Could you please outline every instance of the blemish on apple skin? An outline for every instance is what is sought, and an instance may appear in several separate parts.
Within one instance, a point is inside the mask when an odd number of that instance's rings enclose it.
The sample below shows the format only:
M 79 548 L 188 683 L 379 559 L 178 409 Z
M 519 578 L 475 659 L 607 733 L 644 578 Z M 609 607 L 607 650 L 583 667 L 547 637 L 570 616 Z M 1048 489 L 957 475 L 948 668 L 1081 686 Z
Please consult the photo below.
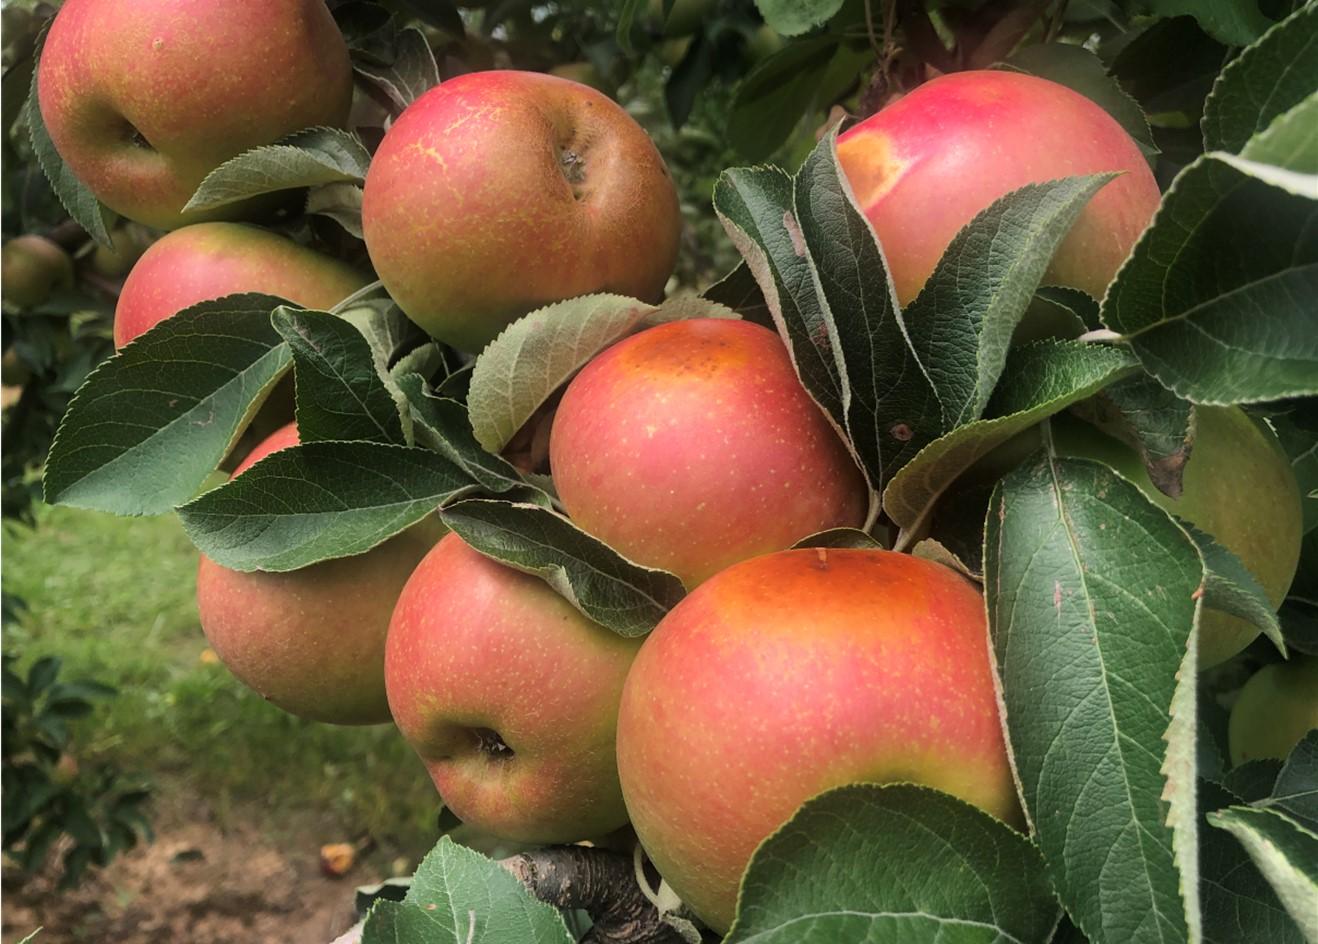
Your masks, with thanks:
M 152 49 L 158 51 L 162 49 L 164 45 L 164 40 L 160 37 L 156 37 L 152 42 Z

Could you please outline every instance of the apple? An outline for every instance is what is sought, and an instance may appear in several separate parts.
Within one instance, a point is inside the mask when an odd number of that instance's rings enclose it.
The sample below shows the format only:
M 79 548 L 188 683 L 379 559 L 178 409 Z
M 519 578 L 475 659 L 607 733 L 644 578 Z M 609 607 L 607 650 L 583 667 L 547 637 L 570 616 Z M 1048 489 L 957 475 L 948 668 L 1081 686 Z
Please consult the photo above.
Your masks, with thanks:
M 260 292 L 278 296 L 310 309 L 327 309 L 365 285 L 368 280 L 347 265 L 272 232 L 242 223 L 205 223 L 185 227 L 167 234 L 146 250 L 126 278 L 115 310 L 114 337 L 118 348 L 183 309 L 199 302 L 241 292 Z
M 434 337 L 463 351 L 478 352 L 510 322 L 542 305 L 591 292 L 611 292 L 658 301 L 675 264 L 681 221 L 675 189 L 664 162 L 644 130 L 617 104 L 593 88 L 555 76 L 519 71 L 486 71 L 457 76 L 432 89 L 408 107 L 388 131 L 371 164 L 365 184 L 361 221 L 370 258 L 390 294 L 412 320 Z
M 61 246 L 43 236 L 28 234 L 16 237 L 6 242 L 0 252 L 0 283 L 5 301 L 18 308 L 31 308 L 45 302 L 57 288 L 71 288 L 74 277 L 73 261 Z
M 1085 208 L 1056 253 L 1042 282 L 1078 288 L 1099 299 L 1160 203 L 1159 189 L 1144 156 L 1120 124 L 1090 99 L 1057 83 L 1024 74 L 995 70 L 952 73 L 927 82 L 839 136 L 837 156 L 859 204 L 878 235 L 901 305 L 914 299 L 958 231 L 995 200 L 1023 186 L 1069 176 L 1118 170 L 1122 175 L 1105 185 Z
M 138 224 L 127 223 L 116 227 L 111 233 L 113 246 L 97 245 L 92 253 L 91 266 L 95 273 L 108 279 L 120 279 L 126 276 L 154 240 L 150 230 Z
M 578 525 L 638 563 L 672 571 L 690 588 L 735 562 L 787 547 L 812 533 L 834 527 L 862 525 L 867 509 L 866 483 L 838 435 L 798 381 L 785 346 L 773 332 L 749 322 L 708 318 L 667 323 L 623 339 L 592 360 L 568 385 L 554 419 L 550 439 L 551 470 L 565 510 Z
M 620 637 L 583 616 L 544 581 L 485 558 L 455 535 L 448 535 L 419 564 L 398 600 L 389 629 L 385 665 L 389 704 L 399 730 L 421 758 L 446 806 L 460 819 L 499 838 L 528 843 L 569 842 L 610 832 L 626 823 L 614 752 L 618 700 L 639 640 Z
M 1230 714 L 1228 730 L 1229 753 L 1233 767 L 1248 761 L 1270 758 L 1285 760 L 1296 745 L 1309 731 L 1318 727 L 1318 658 L 1294 655 L 1289 662 L 1265 665 L 1245 683 Z
M 1237 407 L 1196 406 L 1196 436 L 1183 473 L 1183 490 L 1178 499 L 1170 498 L 1155 487 L 1135 449 L 1072 417 L 1054 417 L 1050 426 L 1055 450 L 1062 455 L 1094 459 L 1106 463 L 1141 489 L 1150 500 L 1209 534 L 1235 554 L 1262 585 L 1275 607 L 1281 604 L 1295 574 L 1300 554 L 1302 513 L 1300 493 L 1290 462 L 1273 433 Z M 1259 630 L 1244 620 L 1207 608 L 1201 614 L 1198 663 L 1201 670 L 1220 664 L 1240 652 L 1258 635 Z
M 240 153 L 312 126 L 343 126 L 352 98 L 352 70 L 345 42 L 323 0 L 267 0 L 263 2 L 192 2 L 188 0 L 66 0 L 50 26 L 38 68 L 39 109 L 59 155 L 100 201 L 124 217 L 162 229 L 206 219 L 242 218 L 259 205 L 244 201 L 201 213 L 182 210 L 208 172 Z
M 939 564 L 891 551 L 820 549 L 782 551 L 738 564 L 707 581 L 670 611 L 644 643 L 625 684 L 618 720 L 618 763 L 627 810 L 643 847 L 678 896 L 714 929 L 725 932 L 732 921 L 740 878 L 756 846 L 788 819 L 805 800 L 827 789 L 855 782 L 914 782 L 949 792 L 1012 824 L 1022 822 L 998 713 L 983 597 L 971 583 Z
M 202 556 L 197 576 L 197 601 L 202 629 L 212 649 L 239 680 L 285 711 L 311 720 L 348 725 L 382 723 L 390 719 L 384 681 L 385 640 L 391 613 L 407 578 L 444 531 L 436 519 L 429 518 L 363 554 L 323 562 L 285 573 L 240 572 L 227 569 Z M 298 443 L 297 428 L 292 423 L 265 439 L 235 470 L 235 477 L 269 454 Z

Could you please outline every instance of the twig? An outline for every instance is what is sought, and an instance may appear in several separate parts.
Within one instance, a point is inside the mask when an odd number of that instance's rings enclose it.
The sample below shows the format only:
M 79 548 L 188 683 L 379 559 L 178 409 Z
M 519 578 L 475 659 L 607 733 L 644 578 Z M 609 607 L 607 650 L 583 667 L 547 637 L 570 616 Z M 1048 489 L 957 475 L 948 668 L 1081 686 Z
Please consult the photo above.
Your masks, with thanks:
M 621 852 L 588 846 L 558 846 L 533 850 L 501 860 L 500 864 L 531 890 L 540 899 L 561 908 L 579 908 L 588 912 L 594 923 L 580 944 L 682 944 L 682 936 L 667 923 L 636 881 L 631 856 Z

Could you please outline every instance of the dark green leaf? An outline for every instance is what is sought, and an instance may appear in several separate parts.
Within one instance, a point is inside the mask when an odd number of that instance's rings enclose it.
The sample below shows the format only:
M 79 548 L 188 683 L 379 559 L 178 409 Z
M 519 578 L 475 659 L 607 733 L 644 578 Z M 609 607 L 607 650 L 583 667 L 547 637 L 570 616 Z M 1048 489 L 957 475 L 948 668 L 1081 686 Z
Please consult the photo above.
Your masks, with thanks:
M 1198 547 L 1204 562 L 1203 598 L 1205 606 L 1239 618 L 1258 628 L 1285 654 L 1286 650 L 1276 612 L 1266 591 L 1235 554 L 1216 542 L 1212 537 L 1185 521 L 1180 523 Z
M 352 133 L 332 128 L 318 127 L 296 132 L 273 144 L 251 149 L 227 161 L 208 174 L 184 208 L 185 211 L 203 211 L 267 193 L 339 182 L 360 183 L 364 178 L 371 156 L 359 139 Z
M 59 201 L 74 220 L 101 246 L 112 247 L 106 210 L 99 201 L 66 164 L 51 139 L 40 110 L 37 85 L 39 69 L 34 64 L 26 112 L 30 141 L 36 158 Z M 44 26 L 34 51 L 34 60 L 39 61 L 45 38 Z
M 1125 335 L 1147 369 L 1165 386 L 1195 403 L 1223 404 L 1261 401 L 1318 392 L 1318 307 L 1310 303 L 1318 293 L 1318 202 L 1289 194 L 1211 156 L 1203 156 L 1181 174 L 1109 290 L 1103 306 L 1104 323 Z
M 1190 642 L 1203 566 L 1194 545 L 1170 517 L 1133 486 L 1098 463 L 1042 455 L 1006 476 L 995 490 L 987 517 L 984 560 L 987 602 L 1011 745 L 1026 807 L 1061 901 L 1084 934 L 1096 940 L 1131 942 L 1191 939 L 1200 917 L 1181 896 L 1182 876 L 1194 876 L 1195 651 Z
M 1239 800 L 1253 802 L 1265 799 L 1271 795 L 1283 763 L 1273 758 L 1259 760 L 1248 761 L 1232 768 L 1221 779 L 1221 786 L 1232 794 Z
M 432 51 L 423 33 L 414 27 L 408 27 L 398 33 L 395 57 L 390 65 L 381 65 L 360 61 L 354 63 L 355 70 L 382 91 L 396 108 L 400 112 L 440 81 L 439 71 Z
M 1144 5 L 1158 17 L 1172 17 L 1185 14 L 1194 16 L 1204 31 L 1226 45 L 1245 46 L 1257 40 L 1272 24 L 1259 10 L 1258 0 L 1144 0 Z
M 204 494 L 178 510 L 185 529 L 202 553 L 222 566 L 238 571 L 289 571 L 323 560 L 361 554 L 434 512 L 438 505 L 473 487 L 472 479 L 453 462 L 427 449 L 368 442 L 314 442 L 291 447 L 269 455 L 226 484 Z
M 1060 915 L 1037 849 L 1023 836 L 969 804 L 933 790 L 908 784 L 861 784 L 837 788 L 811 800 L 756 850 L 742 882 L 737 917 L 726 944 L 834 944 L 865 941 L 935 942 L 956 940 L 1045 941 Z
M 46 656 L 35 661 L 29 669 L 27 679 L 27 689 L 34 698 L 49 689 L 55 682 L 60 671 L 61 661 L 58 657 Z
M 835 548 L 876 549 L 885 547 L 882 543 L 866 532 L 857 528 L 841 527 L 815 533 L 803 538 L 791 546 L 795 548 Z
M 1071 341 L 1044 341 L 1012 350 L 1007 359 L 1007 369 L 992 402 L 995 411 L 1007 414 L 963 425 L 925 447 L 891 479 L 883 495 L 883 510 L 902 530 L 915 531 L 948 487 L 981 458 L 1044 418 L 1092 395 L 1114 380 L 1137 369 L 1135 358 L 1118 348 Z
M 762 291 L 746 263 L 741 262 L 728 274 L 701 293 L 702 297 L 716 304 L 722 305 L 740 315 L 744 319 L 772 329 L 776 327 Z
M 1254 135 L 1264 130 L 1279 116 L 1311 95 L 1318 86 L 1318 6 L 1307 4 L 1224 67 L 1205 104 L 1202 125 L 1206 149 L 1239 152 Z
M 1318 831 L 1318 730 L 1311 730 L 1293 749 L 1278 774 L 1270 794 L 1260 805 L 1278 809 L 1295 819 L 1300 825 L 1312 831 Z
M 672 574 L 632 563 L 603 543 L 580 530 L 566 518 L 539 505 L 489 500 L 467 500 L 455 504 L 440 512 L 444 523 L 477 551 L 508 566 L 541 577 L 585 615 L 622 636 L 639 636 L 649 632 L 685 594 L 681 582 Z
M 1016 326 L 1022 318 L 1055 251 L 1088 201 L 1113 175 L 1089 175 L 1023 187 L 999 199 L 977 214 L 954 238 L 922 290 L 903 315 L 921 369 L 933 382 L 942 413 L 942 429 L 946 431 L 980 418 L 1003 369 Z
M 363 440 L 396 444 L 404 441 L 398 408 L 376 368 L 368 342 L 351 323 L 325 312 L 279 307 L 271 315 L 274 328 L 288 344 L 294 361 L 297 427 L 301 443 L 323 440 Z
M 237 295 L 195 305 L 153 327 L 91 373 L 68 408 L 50 451 L 43 480 L 47 502 L 130 515 L 164 513 L 190 498 L 225 456 L 290 362 L 289 350 L 270 323 L 270 312 L 285 302 L 269 295 Z
M 1175 498 L 1181 495 L 1184 466 L 1191 456 L 1193 443 L 1192 404 L 1180 398 L 1146 374 L 1141 373 L 1112 385 L 1104 391 L 1102 399 L 1111 404 L 1116 412 L 1116 429 L 1107 429 L 1138 451 L 1153 484 L 1163 493 Z
M 1281 414 L 1270 417 L 1269 421 L 1290 460 L 1300 490 L 1304 519 L 1303 530 L 1306 534 L 1318 527 L 1318 434 L 1296 423 L 1290 415 Z
M 697 98 L 713 77 L 718 55 L 716 46 L 703 30 L 693 35 L 682 58 L 672 70 L 664 87 L 665 100 L 672 127 L 679 130 L 685 125 Z
M 1318 940 L 1318 909 L 1313 906 L 1318 900 L 1318 836 L 1277 810 L 1235 806 L 1207 815 L 1210 825 L 1229 831 L 1240 841 L 1308 940 Z
M 347 181 L 316 186 L 309 190 L 304 209 L 307 214 L 325 216 L 336 221 L 350 234 L 359 239 L 363 238 L 361 218 L 363 188 Z
M 1272 889 L 1237 841 L 1219 830 L 1200 829 L 1200 884 L 1205 944 L 1302 944 L 1303 938 Z M 1231 794 L 1211 782 L 1199 781 L 1199 808 L 1205 814 L 1237 802 Z

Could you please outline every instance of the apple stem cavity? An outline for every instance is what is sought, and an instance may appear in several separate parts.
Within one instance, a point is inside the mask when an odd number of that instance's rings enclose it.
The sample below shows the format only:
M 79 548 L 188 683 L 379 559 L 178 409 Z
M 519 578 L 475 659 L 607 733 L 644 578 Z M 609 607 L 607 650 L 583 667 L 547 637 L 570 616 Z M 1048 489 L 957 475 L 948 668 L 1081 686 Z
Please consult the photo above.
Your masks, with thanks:
M 509 760 L 515 755 L 514 751 L 495 730 L 487 728 L 476 728 L 472 731 L 476 739 L 478 752 L 498 760 Z
M 560 908 L 585 910 L 592 918 L 592 926 L 580 944 L 680 944 L 685 940 L 676 927 L 668 923 L 637 882 L 631 855 L 603 848 L 573 845 L 548 847 L 529 851 L 501 860 L 500 864 L 541 900 Z

